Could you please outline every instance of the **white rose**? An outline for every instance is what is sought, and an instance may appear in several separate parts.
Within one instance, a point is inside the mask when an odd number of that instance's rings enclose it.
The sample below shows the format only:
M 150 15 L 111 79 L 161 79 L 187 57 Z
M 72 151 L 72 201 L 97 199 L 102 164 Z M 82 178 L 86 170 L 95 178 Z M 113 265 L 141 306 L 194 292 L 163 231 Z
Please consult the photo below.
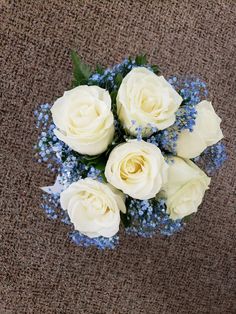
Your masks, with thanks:
M 185 130 L 181 132 L 178 138 L 177 143 L 177 150 L 176 148 L 177 155 L 186 158 L 193 158 L 198 156 L 209 146 L 215 144 L 223 138 L 222 132 L 220 128 L 221 119 L 219 117 L 215 112 L 211 102 L 205 100 L 196 105 L 197 114 L 194 127 L 192 132 Z
M 114 131 L 114 127 L 113 123 L 114 119 L 111 110 L 111 99 L 109 93 L 105 90 L 99 87 L 82 85 L 71 90 L 64 92 L 64 95 L 55 102 L 51 110 L 54 123 L 58 129 L 55 132 L 56 136 L 74 150 L 82 154 L 95 155 L 104 152 L 113 139 Z
M 210 183 L 210 178 L 197 166 L 191 161 L 187 159 L 183 159 L 178 157 L 172 157 L 174 163 L 170 163 L 168 170 L 168 179 L 166 184 L 164 187 L 164 191 L 163 193 L 166 198 L 167 211 L 173 220 L 180 219 L 193 213 L 197 211 L 198 207 L 201 203 L 204 196 L 205 191 L 207 190 Z
M 164 78 L 163 76 L 158 76 L 151 71 L 143 67 L 138 67 L 130 71 L 124 78 L 118 91 L 117 102 L 118 116 L 125 128 L 130 134 L 134 135 L 138 134 L 136 128 L 140 126 L 143 128 L 143 135 L 148 136 L 152 134 L 152 127 L 162 130 L 172 125 L 175 121 L 175 113 L 179 107 L 183 99 Z M 132 121 L 136 121 L 134 126 L 133 124 Z
M 71 221 L 74 225 L 75 229 L 79 231 L 83 234 L 91 238 L 102 236 L 105 237 L 111 237 L 117 233 L 119 229 L 120 219 L 120 211 L 125 213 L 126 209 L 122 193 L 113 188 L 108 184 L 101 183 L 90 178 L 87 178 L 71 184 L 66 190 L 61 193 L 60 198 L 61 205 L 64 210 L 67 210 Z
M 134 198 L 142 200 L 153 198 L 160 190 L 166 178 L 168 166 L 163 157 L 159 148 L 152 144 L 142 141 L 133 140 L 126 143 L 121 144 L 113 149 L 108 159 L 105 170 L 105 175 L 108 182 L 125 193 Z

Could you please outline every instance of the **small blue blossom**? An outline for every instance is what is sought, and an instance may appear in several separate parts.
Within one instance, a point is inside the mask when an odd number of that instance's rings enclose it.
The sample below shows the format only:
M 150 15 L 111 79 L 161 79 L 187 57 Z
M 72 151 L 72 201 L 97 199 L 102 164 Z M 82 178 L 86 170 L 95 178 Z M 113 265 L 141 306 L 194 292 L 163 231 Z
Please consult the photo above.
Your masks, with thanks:
M 113 249 L 118 245 L 119 239 L 118 235 L 112 236 L 114 237 L 108 238 L 102 237 L 90 238 L 82 234 L 78 231 L 73 231 L 72 233 L 71 231 L 70 237 L 74 243 L 80 246 L 87 247 L 94 246 L 101 250 L 108 249 Z
M 99 179 L 97 180 L 102 181 L 101 172 L 101 171 L 93 167 L 90 167 L 88 173 L 87 172 L 87 177 L 89 177 L 93 179 Z
M 128 202 L 127 206 L 128 214 L 127 218 L 129 223 L 128 227 L 126 227 L 126 231 L 128 234 L 132 234 L 144 237 L 151 237 L 158 231 L 162 234 L 167 235 L 171 235 L 178 231 L 182 228 L 182 221 L 174 221 L 170 219 L 166 211 L 165 201 L 162 199 L 140 200 L 128 198 Z
M 189 77 L 178 78 L 177 80 L 177 77 L 169 77 L 168 81 L 180 94 L 184 100 L 191 104 L 195 105 L 200 102 L 202 98 L 205 98 L 208 94 L 206 83 L 197 78 L 189 76 Z
M 106 89 L 110 92 L 111 92 L 118 88 L 116 81 L 116 75 L 121 73 L 123 77 L 130 72 L 133 68 L 137 67 L 135 60 L 130 59 L 126 59 L 121 62 L 121 63 L 116 65 L 111 68 L 106 69 L 102 74 L 94 73 L 90 76 L 88 83 L 90 85 L 94 85 L 94 84 Z M 141 65 L 143 66 L 151 69 L 149 64 L 145 65 Z
M 193 159 L 193 161 L 200 164 L 204 169 L 208 175 L 212 175 L 220 168 L 227 159 L 226 149 L 224 144 L 220 142 L 217 143 L 217 144 L 210 146 L 205 149 L 201 155 L 196 158 Z
M 70 224 L 69 218 L 66 211 L 62 210 L 60 206 L 60 193 L 45 193 L 41 196 L 43 197 L 43 202 L 41 205 L 41 206 L 45 212 L 48 218 L 53 220 L 58 219 L 63 222 L 69 224 Z
M 137 133 L 137 135 L 136 136 L 138 141 L 141 141 L 142 139 L 142 134 L 143 130 L 142 126 L 137 127 L 135 130 Z

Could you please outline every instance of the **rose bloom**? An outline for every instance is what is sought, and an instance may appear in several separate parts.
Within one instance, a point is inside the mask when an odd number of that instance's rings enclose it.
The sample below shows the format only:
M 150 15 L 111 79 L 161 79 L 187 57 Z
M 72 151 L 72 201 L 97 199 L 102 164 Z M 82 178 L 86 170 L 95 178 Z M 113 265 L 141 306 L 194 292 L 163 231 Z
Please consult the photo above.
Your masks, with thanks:
M 131 141 L 119 145 L 113 149 L 108 159 L 105 170 L 105 175 L 108 182 L 133 198 L 143 200 L 153 198 L 160 190 L 166 178 L 168 166 L 163 157 L 159 148 L 152 144 L 142 141 L 131 140 Z
M 130 71 L 124 78 L 118 91 L 117 100 L 117 104 L 118 116 L 125 128 L 130 134 L 135 135 L 137 134 L 136 126 L 141 126 L 143 129 L 143 135 L 148 136 L 153 133 L 152 129 L 155 128 L 162 130 L 172 125 L 175 121 L 175 113 L 179 107 L 183 99 L 164 78 L 163 76 L 158 76 L 151 71 L 143 67 L 138 67 Z M 136 121 L 134 126 L 131 121 Z
M 177 141 L 177 155 L 186 158 L 193 158 L 198 156 L 209 146 L 215 144 L 223 138 L 222 132 L 220 128 L 221 119 L 219 117 L 215 112 L 211 102 L 205 100 L 196 105 L 197 114 L 194 127 L 192 133 L 188 130 L 183 130 L 180 134 Z
M 60 198 L 61 205 L 64 210 L 67 210 L 71 221 L 74 225 L 75 229 L 79 231 L 83 234 L 91 238 L 102 236 L 105 237 L 111 237 L 117 233 L 119 229 L 120 219 L 120 210 L 125 214 L 126 210 L 124 201 L 124 197 L 121 192 L 117 190 L 108 184 L 101 183 L 95 180 L 88 178 L 73 183 L 65 190 L 61 193 Z
M 65 92 L 63 96 L 56 101 L 51 109 L 53 120 L 57 128 L 54 133 L 60 140 L 64 142 L 75 151 L 81 154 L 94 155 L 104 152 L 112 141 L 114 133 L 114 124 L 113 126 L 114 119 L 111 110 L 111 99 L 109 93 L 105 90 L 96 86 L 86 86 L 84 85 Z
M 164 190 L 163 194 L 166 198 L 167 211 L 173 220 L 180 219 L 193 213 L 196 212 L 203 199 L 206 190 L 207 190 L 210 183 L 210 178 L 195 164 L 191 161 L 187 159 L 183 159 L 178 157 L 171 157 L 174 162 L 170 162 L 168 170 L 168 179 L 163 189 Z

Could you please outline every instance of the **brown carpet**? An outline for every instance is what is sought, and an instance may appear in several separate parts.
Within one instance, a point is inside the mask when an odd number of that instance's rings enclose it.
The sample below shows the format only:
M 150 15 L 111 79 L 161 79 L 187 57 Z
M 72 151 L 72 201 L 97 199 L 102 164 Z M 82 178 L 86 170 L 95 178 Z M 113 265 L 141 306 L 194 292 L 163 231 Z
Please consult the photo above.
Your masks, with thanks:
M 204 313 L 217 314 L 236 313 L 236 278 L 235 274 L 236 256 L 236 238 L 235 234 L 236 219 L 234 198 L 236 167 L 233 149 L 235 144 L 236 96 L 236 2 L 228 0 L 207 1 L 203 0 L 182 1 L 176 0 L 150 1 L 140 0 L 113 1 L 19 0 L 13 1 L 1 0 L 0 32 L 1 82 L 0 190 L 1 217 L 0 230 L 0 314 L 43 313 L 96 313 L 149 314 Z M 32 112 L 40 102 L 53 101 L 70 86 L 71 68 L 69 53 L 72 48 L 77 49 L 82 57 L 91 64 L 100 63 L 110 65 L 138 52 L 146 52 L 152 61 L 160 65 L 164 74 L 196 74 L 207 82 L 215 108 L 223 120 L 223 128 L 229 159 L 225 166 L 214 178 L 201 209 L 182 232 L 170 238 L 157 237 L 152 239 L 135 238 L 122 235 L 120 245 L 117 250 L 101 252 L 93 248 L 87 249 L 77 247 L 67 239 L 68 228 L 62 224 L 49 221 L 40 208 L 40 192 L 38 187 L 54 181 L 45 166 L 35 164 L 32 160 L 33 154 L 32 147 L 37 137 Z

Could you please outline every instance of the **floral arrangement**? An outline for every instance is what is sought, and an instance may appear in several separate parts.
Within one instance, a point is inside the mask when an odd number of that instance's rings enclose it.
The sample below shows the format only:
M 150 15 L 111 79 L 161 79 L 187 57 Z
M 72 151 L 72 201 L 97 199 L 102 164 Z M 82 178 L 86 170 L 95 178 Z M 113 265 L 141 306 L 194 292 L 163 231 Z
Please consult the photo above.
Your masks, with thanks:
M 35 147 L 38 162 L 47 162 L 48 168 L 58 176 L 53 186 L 41 188 L 44 190 L 42 206 L 49 218 L 58 219 L 69 226 L 71 239 L 78 245 L 87 246 L 95 246 L 102 249 L 115 247 L 119 240 L 119 231 L 122 225 L 126 233 L 146 237 L 150 237 L 158 232 L 164 235 L 170 235 L 182 229 L 183 225 L 197 210 L 210 183 L 210 176 L 222 165 L 226 158 L 224 145 L 220 142 L 223 136 L 220 126 L 221 120 L 215 112 L 211 103 L 206 100 L 207 92 L 205 83 L 194 77 L 181 78 L 173 77 L 165 79 L 156 65 L 150 65 L 144 55 L 126 59 L 112 68 L 105 69 L 98 67 L 93 71 L 81 61 L 76 52 L 72 52 L 73 72 L 73 86 L 52 104 L 42 104 L 35 112 L 37 126 L 40 130 L 38 141 Z

